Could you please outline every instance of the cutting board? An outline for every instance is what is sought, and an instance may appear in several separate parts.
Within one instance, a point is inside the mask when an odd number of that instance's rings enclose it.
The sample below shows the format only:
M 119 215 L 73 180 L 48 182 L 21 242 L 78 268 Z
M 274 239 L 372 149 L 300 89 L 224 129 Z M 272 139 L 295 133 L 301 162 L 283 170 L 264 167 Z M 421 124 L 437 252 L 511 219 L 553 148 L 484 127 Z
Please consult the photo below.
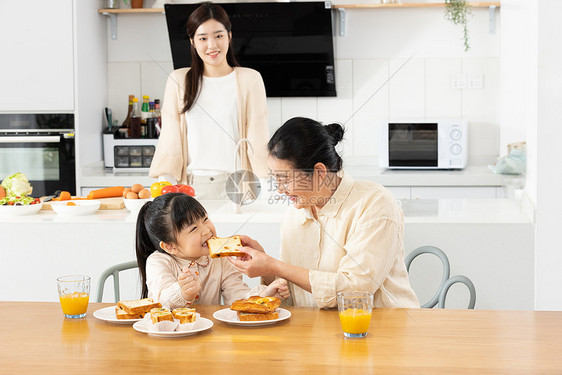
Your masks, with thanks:
M 125 208 L 124 202 L 122 197 L 116 197 L 112 198 L 107 198 L 95 199 L 101 202 L 99 210 L 117 210 Z M 51 203 L 51 201 L 47 202 L 43 202 L 43 206 L 42 206 L 41 210 L 52 210 Z

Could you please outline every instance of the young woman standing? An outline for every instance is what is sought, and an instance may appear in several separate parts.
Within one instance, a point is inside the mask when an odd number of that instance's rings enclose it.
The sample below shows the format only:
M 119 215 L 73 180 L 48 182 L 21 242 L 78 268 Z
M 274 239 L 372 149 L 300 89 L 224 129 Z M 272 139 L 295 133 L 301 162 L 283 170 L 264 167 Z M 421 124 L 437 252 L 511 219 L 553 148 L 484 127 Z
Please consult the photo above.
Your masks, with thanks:
M 236 168 L 248 170 L 261 177 L 267 177 L 267 154 L 266 147 L 268 136 L 267 104 L 264 84 L 260 74 L 255 70 L 239 67 L 233 52 L 230 20 L 224 9 L 211 3 L 204 3 L 191 14 L 187 23 L 187 33 L 189 38 L 192 60 L 192 67 L 173 71 L 167 81 L 162 112 L 162 129 L 155 155 L 149 172 L 149 176 L 174 183 L 188 183 L 194 186 L 197 196 L 201 199 L 219 199 L 225 197 L 225 184 L 228 177 L 235 170 L 235 151 L 240 162 Z

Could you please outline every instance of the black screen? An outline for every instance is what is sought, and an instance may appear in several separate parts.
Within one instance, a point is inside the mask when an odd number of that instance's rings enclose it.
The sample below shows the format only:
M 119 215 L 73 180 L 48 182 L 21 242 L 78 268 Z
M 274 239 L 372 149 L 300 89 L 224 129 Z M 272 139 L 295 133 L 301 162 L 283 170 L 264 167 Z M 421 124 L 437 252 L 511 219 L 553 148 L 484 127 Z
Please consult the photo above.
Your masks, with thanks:
M 388 135 L 389 167 L 438 167 L 438 140 L 437 123 L 410 124 L 406 123 L 390 123 Z
M 240 65 L 257 70 L 262 75 L 268 97 L 336 96 L 332 28 L 332 9 L 326 9 L 324 2 L 300 2 L 298 3 L 235 3 L 217 4 L 225 9 L 231 19 L 234 53 Z M 191 66 L 191 58 L 186 28 L 188 16 L 201 4 L 164 4 L 171 47 L 174 69 Z

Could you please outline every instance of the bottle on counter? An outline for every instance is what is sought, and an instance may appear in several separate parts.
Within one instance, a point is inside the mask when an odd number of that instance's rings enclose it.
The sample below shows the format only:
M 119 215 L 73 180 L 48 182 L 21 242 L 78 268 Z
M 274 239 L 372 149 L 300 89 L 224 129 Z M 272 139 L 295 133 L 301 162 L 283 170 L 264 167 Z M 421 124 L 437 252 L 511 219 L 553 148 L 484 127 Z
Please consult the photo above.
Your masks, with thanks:
M 147 138 L 147 120 L 149 117 L 149 96 L 144 95 L 143 97 L 143 101 L 141 111 L 141 137 L 145 138 L 146 136 Z
M 156 136 L 156 132 L 155 125 L 156 119 L 154 116 L 154 109 L 155 105 L 154 102 L 149 102 L 149 116 L 147 119 L 147 138 L 157 138 Z
M 127 133 L 130 138 L 131 136 L 130 118 L 133 108 L 133 101 L 134 95 L 129 95 L 128 102 L 128 110 L 126 118 L 123 122 L 121 128 L 123 128 L 127 129 Z
M 131 115 L 130 120 L 131 135 L 130 138 L 141 138 L 141 113 L 139 109 L 139 107 L 138 98 L 133 98 L 133 107 Z
M 162 125 L 161 118 L 160 100 L 159 99 L 155 99 L 154 103 L 155 103 L 154 115 L 152 116 L 156 119 L 155 122 L 156 136 L 155 139 L 159 137 Z

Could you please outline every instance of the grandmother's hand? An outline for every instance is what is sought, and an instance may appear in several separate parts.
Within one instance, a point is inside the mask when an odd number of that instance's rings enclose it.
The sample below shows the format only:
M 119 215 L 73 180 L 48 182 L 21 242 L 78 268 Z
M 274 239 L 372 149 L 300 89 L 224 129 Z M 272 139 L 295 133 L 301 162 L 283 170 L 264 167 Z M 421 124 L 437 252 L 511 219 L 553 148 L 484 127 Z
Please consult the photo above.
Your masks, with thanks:
M 250 247 L 245 246 L 239 249 L 246 254 L 244 257 L 231 257 L 227 258 L 233 265 L 236 269 L 251 278 L 261 276 L 269 276 L 274 275 L 273 270 L 273 265 L 276 260 L 266 254 L 260 246 L 261 250 L 254 249 Z
M 243 246 L 251 248 L 262 252 L 265 253 L 265 251 L 258 241 L 255 240 L 248 236 L 244 235 L 240 235 L 241 242 Z

